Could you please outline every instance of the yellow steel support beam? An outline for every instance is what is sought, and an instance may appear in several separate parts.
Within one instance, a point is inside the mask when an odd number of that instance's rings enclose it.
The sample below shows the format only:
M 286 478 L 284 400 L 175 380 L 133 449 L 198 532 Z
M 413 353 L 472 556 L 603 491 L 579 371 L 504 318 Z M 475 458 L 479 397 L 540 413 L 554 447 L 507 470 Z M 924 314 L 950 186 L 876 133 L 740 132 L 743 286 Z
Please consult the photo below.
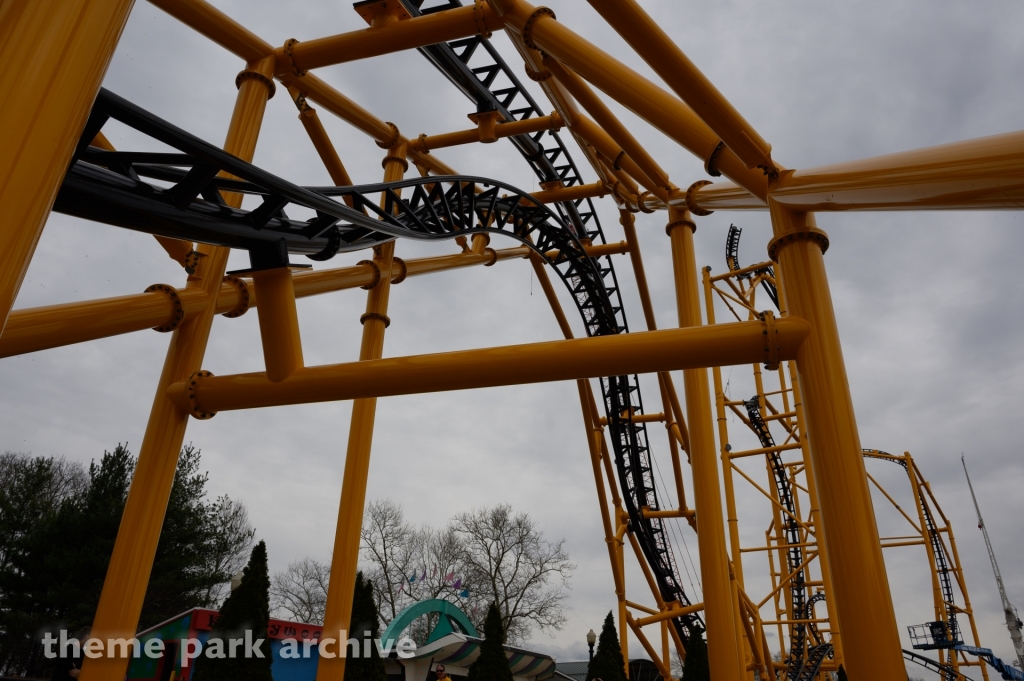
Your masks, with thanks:
M 835 611 L 835 592 L 831 570 L 828 560 L 828 542 L 824 526 L 821 521 L 819 497 L 816 480 L 813 474 L 813 465 L 809 435 L 806 431 L 806 417 L 804 412 L 802 393 L 795 363 L 790 361 L 788 365 L 793 387 L 793 398 L 797 421 L 801 425 L 800 436 L 800 447 L 806 473 L 810 506 L 808 513 L 808 521 L 814 528 L 819 554 L 825 558 L 818 561 L 822 576 L 822 584 L 829 613 L 830 627 L 830 640 L 833 646 L 834 658 L 837 664 L 843 664 L 845 659 L 842 638 L 842 632 Z
M 704 607 L 703 602 L 685 606 L 677 604 L 671 608 L 654 615 L 634 620 L 637 626 L 640 627 L 670 619 L 676 618 L 703 611 Z
M 780 264 L 780 278 L 788 312 L 809 321 L 813 330 L 796 357 L 811 443 L 811 458 L 820 503 L 822 523 L 828 543 L 828 561 L 834 584 L 836 613 L 842 634 L 848 676 L 853 681 L 902 677 L 905 673 L 898 633 L 860 443 L 823 256 L 828 237 L 816 226 L 813 214 L 792 212 L 772 201 L 771 214 L 775 236 L 768 250 Z
M 360 544 L 361 532 L 376 410 L 376 397 L 356 399 L 353 405 L 331 571 L 324 616 L 324 631 L 332 632 L 349 631 Z M 379 360 L 383 353 L 385 330 L 391 322 L 387 315 L 394 260 L 395 241 L 390 241 L 375 248 L 374 262 L 382 275 L 368 293 L 365 313 L 359 319 L 363 326 L 360 361 Z M 394 182 L 402 179 L 408 167 L 405 143 L 390 148 L 384 162 L 384 182 Z M 339 655 L 333 658 L 321 658 L 317 670 L 316 681 L 344 681 L 346 657 Z
M 135 635 L 188 420 L 188 412 L 182 412 L 166 395 L 167 385 L 185 380 L 200 369 L 215 312 L 217 294 L 221 287 L 230 249 L 203 245 L 200 252 L 205 253 L 195 277 L 190 279 L 190 287 L 203 289 L 207 302 L 205 309 L 174 332 L 159 382 L 148 425 L 144 436 L 93 625 L 93 635 L 102 640 L 131 637 Z M 235 107 L 224 146 L 225 150 L 246 161 L 252 160 L 269 93 L 264 79 L 241 79 Z M 124 678 L 129 660 L 125 658 L 104 657 L 84 660 L 81 681 L 120 681 Z M 273 61 L 271 57 L 246 66 L 268 77 L 273 73 Z M 228 193 L 225 202 L 234 207 L 241 206 L 241 194 Z
M 257 61 L 274 53 L 273 46 L 236 22 L 223 12 L 204 0 L 148 0 L 153 4 L 214 42 L 248 62 Z
M 629 131 L 591 89 L 583 79 L 552 58 L 545 56 L 542 62 L 575 99 L 633 160 L 654 183 L 666 190 L 672 190 L 667 174 L 648 153 Z
M 1018 210 L 1024 207 L 1024 131 L 1008 133 L 802 170 L 782 171 L 772 190 L 772 197 L 780 204 L 797 211 L 991 210 L 995 209 Z M 768 206 L 742 188 L 730 183 L 716 183 L 694 188 L 686 200 L 690 208 L 701 210 L 765 210 Z M 648 201 L 648 209 L 660 207 L 655 201 Z
M 194 287 L 178 289 L 164 285 L 154 285 L 145 293 L 12 311 L 4 334 L 0 339 L 0 358 L 22 354 L 149 329 L 172 330 L 205 310 L 208 298 L 203 289 Z M 297 298 L 371 285 L 381 275 L 372 261 L 354 266 L 293 274 L 293 287 Z M 531 251 L 527 246 L 405 260 L 405 276 L 410 277 L 528 257 Z M 251 281 L 241 278 L 229 278 L 222 283 L 216 302 L 215 314 L 237 314 L 258 306 L 259 299 Z M 621 242 L 583 247 L 591 257 L 623 253 L 628 250 L 628 244 Z M 550 251 L 548 257 L 557 257 L 557 251 Z
M 569 125 L 570 129 L 591 145 L 602 155 L 607 159 L 614 170 L 622 170 L 642 185 L 652 194 L 665 203 L 669 202 L 670 198 L 669 191 L 648 176 L 640 166 L 616 142 L 612 137 L 599 126 L 583 114 L 578 114 Z
M 537 49 L 559 61 L 686 148 L 712 167 L 758 197 L 767 197 L 767 179 L 762 171 L 750 168 L 728 147 L 720 148 L 718 136 L 683 102 L 558 22 L 551 11 L 533 6 L 525 0 L 489 0 L 502 16 L 506 29 L 522 39 L 526 46 Z
M 590 3 L 671 88 L 675 91 L 749 168 L 763 168 L 773 173 L 776 169 L 771 157 L 771 145 L 765 141 L 635 0 L 589 0 Z
M 2 334 L 65 173 L 86 122 L 95 97 L 133 5 L 133 0 L 10 0 L 0 4 L 0 59 L 5 66 L 0 72 L 0 92 L 4 93 L 6 104 L 0 107 L 0 129 L 3 133 L 0 149 L 0 332 Z
M 530 195 L 535 199 L 543 203 L 553 203 L 565 201 L 572 201 L 580 199 L 602 197 L 609 193 L 610 189 L 605 183 L 599 181 L 594 183 L 588 184 L 578 185 L 571 187 L 558 187 L 534 193 Z
M 495 141 L 502 138 L 545 131 L 560 129 L 564 124 L 560 116 L 556 112 L 549 115 L 519 121 L 497 122 L 490 128 L 491 136 L 486 136 L 480 127 L 449 133 L 433 135 L 420 135 L 417 139 L 409 141 L 409 149 L 418 152 L 426 152 L 435 149 L 480 142 L 487 143 Z
M 708 643 L 708 652 L 712 677 L 724 681 L 739 681 L 746 677 L 742 667 L 743 651 L 740 632 L 736 630 L 736 605 L 733 598 L 723 516 L 712 416 L 706 366 L 720 366 L 711 364 L 684 370 L 684 377 L 695 509 L 697 513 L 698 537 Z M 702 326 L 699 286 L 692 236 L 696 228 L 688 212 L 672 209 L 666 230 L 671 238 L 672 254 L 679 323 L 681 328 L 692 331 L 714 328 Z M 767 350 L 762 342 L 762 352 Z
M 279 79 L 289 88 L 295 87 L 309 99 L 362 131 L 376 140 L 379 146 L 386 148 L 401 143 L 408 143 L 407 139 L 402 136 L 394 125 L 381 120 L 325 82 L 311 73 L 300 77 L 290 74 L 279 75 Z M 423 166 L 440 175 L 451 175 L 458 174 L 455 170 L 445 164 L 434 155 L 410 150 L 408 156 L 419 166 Z
M 193 411 L 188 394 L 194 394 L 194 405 L 200 412 L 205 412 L 433 392 L 578 379 L 583 378 L 751 363 L 766 360 L 763 321 L 707 326 L 489 348 L 303 368 L 279 383 L 271 383 L 263 373 L 199 378 L 194 390 L 188 392 L 184 380 L 168 388 L 168 393 L 184 411 Z M 808 329 L 805 321 L 793 317 L 775 321 L 780 359 L 792 358 Z
M 259 324 L 267 378 L 272 381 L 281 381 L 303 365 L 303 359 L 291 269 L 287 267 L 253 272 L 254 288 L 262 303 L 258 308 Z
M 308 41 L 292 42 L 277 50 L 280 68 L 291 69 L 295 72 L 417 48 L 479 34 L 489 35 L 490 31 L 500 28 L 500 22 L 487 3 L 474 3 L 463 7 L 413 18 L 405 18 L 389 22 L 385 25 Z

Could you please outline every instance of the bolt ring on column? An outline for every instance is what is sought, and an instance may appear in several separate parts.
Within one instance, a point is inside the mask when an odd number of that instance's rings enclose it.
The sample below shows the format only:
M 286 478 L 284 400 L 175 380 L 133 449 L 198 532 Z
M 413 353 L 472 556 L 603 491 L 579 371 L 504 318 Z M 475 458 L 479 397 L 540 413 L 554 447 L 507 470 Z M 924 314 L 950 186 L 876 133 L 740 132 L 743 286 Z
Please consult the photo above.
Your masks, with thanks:
M 211 372 L 205 370 L 201 370 L 192 374 L 186 383 L 189 402 L 191 409 L 191 415 L 198 420 L 207 420 L 215 416 L 217 412 L 203 412 L 197 405 L 195 397 L 196 388 L 200 380 L 203 378 L 214 376 Z
M 824 255 L 829 246 L 829 238 L 826 232 L 816 227 L 806 229 L 799 231 L 785 233 L 774 238 L 769 242 L 768 249 L 768 256 L 773 262 L 778 262 L 777 255 L 779 247 L 797 240 L 811 240 L 816 242 Z
M 273 98 L 276 93 L 276 86 L 273 80 L 256 71 L 248 70 L 243 70 L 237 74 L 235 82 L 237 89 L 240 89 L 242 82 L 246 80 L 255 80 L 261 83 L 267 87 L 268 91 L 267 100 Z
M 228 318 L 235 318 L 244 315 L 248 310 L 250 306 L 250 292 L 247 283 L 239 277 L 230 275 L 224 277 L 223 281 L 235 286 L 239 292 L 239 301 L 235 308 L 221 315 Z
M 166 294 L 170 299 L 172 303 L 172 312 L 170 320 L 166 323 L 152 328 L 155 330 L 163 333 L 172 331 L 178 328 L 184 320 L 184 309 L 179 294 L 175 288 L 165 284 L 154 284 L 145 289 L 146 293 L 159 291 Z
M 369 320 L 378 320 L 383 322 L 386 328 L 390 327 L 391 319 L 386 315 L 374 312 L 367 312 L 360 316 L 360 323 L 364 325 Z
M 383 159 L 382 164 L 382 168 L 387 168 L 388 164 L 392 162 L 400 163 L 403 168 L 403 175 L 408 169 L 408 163 L 406 159 L 402 157 L 393 155 L 388 155 Z
M 673 229 L 678 226 L 689 226 L 693 233 L 697 232 L 697 227 L 694 221 L 687 219 L 681 219 L 669 222 L 666 226 L 665 229 L 666 234 L 670 236 Z

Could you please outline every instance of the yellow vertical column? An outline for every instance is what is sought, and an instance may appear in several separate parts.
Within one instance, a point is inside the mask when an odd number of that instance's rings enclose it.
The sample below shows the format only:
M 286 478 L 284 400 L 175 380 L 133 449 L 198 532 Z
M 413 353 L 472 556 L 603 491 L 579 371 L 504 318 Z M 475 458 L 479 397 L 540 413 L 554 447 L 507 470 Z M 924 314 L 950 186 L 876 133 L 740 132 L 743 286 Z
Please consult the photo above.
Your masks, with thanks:
M 788 362 L 793 388 L 793 406 L 799 427 L 801 451 L 806 474 L 810 504 L 808 516 L 815 530 L 819 556 L 819 563 L 829 616 L 831 642 L 833 646 L 834 658 L 837 664 L 843 664 L 844 660 L 841 632 L 835 610 L 835 598 L 832 577 L 828 561 L 828 546 L 823 525 L 821 521 L 820 506 L 811 457 L 811 447 L 806 428 L 806 420 L 795 362 Z
M 2 333 L 61 183 L 131 9 L 135 0 L 5 0 L 0 5 L 0 89 L 7 103 L 0 107 L 0 128 L 4 133 L 0 142 L 0 329 Z
M 375 418 L 376 398 L 356 399 L 353 406 L 331 572 L 324 619 L 323 638 L 338 638 L 336 657 L 319 659 L 316 681 L 343 681 L 345 669 L 344 645 L 350 625 L 355 580 Z M 360 361 L 382 358 L 385 330 L 390 321 L 387 315 L 394 250 L 394 240 L 375 248 L 374 263 L 381 276 L 369 292 L 365 312 L 360 319 L 363 325 Z M 384 182 L 400 181 L 408 167 L 405 143 L 400 143 L 390 148 L 384 163 Z
M 201 367 L 229 254 L 228 248 L 203 245 L 198 250 L 207 256 L 201 259 L 196 274 L 189 278 L 187 288 L 202 288 L 207 295 L 207 307 L 176 330 L 172 336 L 136 466 L 93 626 L 93 635 L 104 640 L 111 638 L 131 638 L 135 634 L 157 546 L 189 415 L 180 411 L 164 394 L 169 384 L 187 379 Z M 273 56 L 259 62 L 250 64 L 245 72 L 260 76 L 239 78 L 239 91 L 224 149 L 248 162 L 253 156 L 267 100 L 272 94 Z M 126 673 L 128 658 L 85 658 L 80 681 L 122 681 Z M 241 206 L 242 195 L 228 194 L 224 200 L 233 207 Z
M 747 676 L 743 667 L 743 649 L 736 627 L 736 610 L 730 578 L 717 460 L 715 453 L 714 427 L 710 406 L 711 399 L 706 369 L 684 370 L 684 381 L 701 571 L 704 595 L 708 650 L 712 678 L 718 681 L 739 681 Z M 680 327 L 702 326 L 698 277 L 693 242 L 695 224 L 686 210 L 670 208 L 670 221 L 666 228 L 671 240 L 679 322 Z
M 267 378 L 272 381 L 281 381 L 303 366 L 303 358 L 292 275 L 288 266 L 253 272 L 254 287 L 259 303 L 257 309 Z
M 811 323 L 811 333 L 798 350 L 797 363 L 811 448 L 811 455 L 834 590 L 836 612 L 843 638 L 846 671 L 851 681 L 903 678 L 906 674 L 860 443 L 823 256 L 828 240 L 824 232 L 817 228 L 813 214 L 792 212 L 770 199 L 769 206 L 775 235 L 769 247 L 769 255 L 779 263 L 786 305 L 790 313 Z
M 738 515 L 736 507 L 731 452 L 727 447 L 729 440 L 725 399 L 720 367 L 713 367 L 712 372 L 715 394 L 716 414 L 725 493 L 731 556 L 734 573 L 739 588 L 744 589 L 744 583 L 741 547 L 738 524 Z M 707 320 L 708 325 L 715 324 L 714 300 L 709 266 L 702 271 Z

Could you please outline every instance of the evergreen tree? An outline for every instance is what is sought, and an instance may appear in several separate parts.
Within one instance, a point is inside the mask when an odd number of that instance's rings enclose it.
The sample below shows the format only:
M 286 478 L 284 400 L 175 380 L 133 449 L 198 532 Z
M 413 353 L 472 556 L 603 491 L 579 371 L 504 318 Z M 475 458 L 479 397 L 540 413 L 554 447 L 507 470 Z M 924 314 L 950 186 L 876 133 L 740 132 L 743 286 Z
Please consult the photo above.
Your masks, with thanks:
M 196 660 L 193 681 L 272 681 L 271 667 L 272 661 L 271 647 L 267 635 L 269 619 L 269 591 L 270 585 L 265 542 L 261 541 L 253 548 L 249 563 L 243 571 L 241 583 L 227 598 L 221 608 L 219 617 L 212 631 L 203 655 Z M 227 655 L 229 639 L 245 638 L 247 632 L 253 642 L 253 648 L 261 652 L 263 657 L 256 654 L 246 657 L 239 648 L 240 654 L 233 658 Z M 219 640 L 224 657 L 208 657 L 215 640 Z
M 609 612 L 605 620 L 599 637 L 597 650 L 588 667 L 586 681 L 597 679 L 604 681 L 626 681 L 625 664 L 616 630 L 613 614 Z
M 386 681 L 387 677 L 384 662 L 376 645 L 380 635 L 379 617 L 374 598 L 372 583 L 368 580 L 364 581 L 363 574 L 360 570 L 357 574 L 356 579 L 349 636 L 358 639 L 361 647 L 359 657 L 349 657 L 346 663 L 344 677 L 345 681 Z M 367 638 L 370 642 L 371 657 L 364 657 Z
M 710 681 L 711 678 L 707 646 L 703 636 L 703 630 L 699 627 L 691 629 L 686 644 L 686 657 L 683 667 L 682 681 Z
M 478 659 L 469 667 L 468 681 L 512 681 L 513 677 L 508 662 L 503 645 L 505 632 L 503 627 L 501 614 L 496 604 L 492 603 L 489 608 L 484 625 L 484 638 L 479 647 L 480 653 Z
M 0 675 L 48 677 L 52 662 L 43 657 L 39 637 L 42 631 L 75 630 L 92 622 L 124 509 L 136 461 L 126 445 L 120 445 L 87 468 L 63 459 L 49 459 L 9 453 L 0 454 Z M 181 451 L 139 625 L 146 627 L 193 608 L 215 605 L 218 585 L 228 581 L 249 556 L 253 532 L 243 505 L 224 497 L 212 502 L 206 500 L 206 475 L 199 472 L 200 452 L 189 445 Z

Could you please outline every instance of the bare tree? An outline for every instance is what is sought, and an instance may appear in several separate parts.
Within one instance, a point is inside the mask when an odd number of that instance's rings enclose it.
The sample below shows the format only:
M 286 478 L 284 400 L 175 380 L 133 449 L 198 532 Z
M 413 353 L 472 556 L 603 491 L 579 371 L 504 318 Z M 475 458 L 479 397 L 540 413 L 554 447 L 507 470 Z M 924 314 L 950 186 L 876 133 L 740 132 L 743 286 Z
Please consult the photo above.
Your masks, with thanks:
M 388 499 L 371 501 L 366 508 L 361 535 L 361 551 L 366 564 L 363 570 L 364 576 L 372 582 L 374 595 L 381 618 L 391 622 L 414 597 L 405 591 L 410 585 L 409 576 L 420 567 L 418 560 L 423 539 L 422 534 L 405 521 L 402 507 Z
M 564 602 L 572 573 L 575 567 L 564 550 L 564 540 L 548 543 L 527 513 L 515 514 L 509 504 L 458 514 L 453 521 L 455 530 L 464 544 L 464 562 L 468 580 L 477 594 L 497 604 L 502 615 L 507 642 L 523 641 L 534 627 L 559 630 L 566 622 Z
M 214 538 L 210 560 L 210 569 L 221 574 L 233 575 L 240 571 L 247 563 L 254 540 L 255 530 L 249 521 L 247 510 L 242 502 L 234 501 L 225 495 L 216 499 L 210 507 L 210 522 L 214 524 L 213 532 Z M 209 588 L 206 599 L 212 604 L 219 604 L 228 593 L 228 583 L 222 583 Z
M 559 629 L 566 620 L 563 606 L 569 579 L 574 568 L 563 548 L 563 542 L 548 543 L 527 514 L 514 514 L 509 505 L 458 515 L 443 530 L 425 526 L 417 528 L 406 521 L 401 507 L 387 499 L 370 502 L 365 512 L 361 548 L 364 576 L 372 581 L 381 620 L 390 621 L 412 602 L 436 598 L 453 602 L 469 615 L 473 623 L 481 626 L 489 603 L 497 602 L 502 613 L 508 641 L 522 641 L 535 626 L 544 629 Z M 435 622 L 426 618 L 410 627 L 409 634 L 422 643 Z
M 277 573 L 273 577 L 270 591 L 271 609 L 275 614 L 304 623 L 323 624 L 330 573 L 330 562 L 323 563 L 307 557 L 299 561 L 291 563 L 285 571 Z

